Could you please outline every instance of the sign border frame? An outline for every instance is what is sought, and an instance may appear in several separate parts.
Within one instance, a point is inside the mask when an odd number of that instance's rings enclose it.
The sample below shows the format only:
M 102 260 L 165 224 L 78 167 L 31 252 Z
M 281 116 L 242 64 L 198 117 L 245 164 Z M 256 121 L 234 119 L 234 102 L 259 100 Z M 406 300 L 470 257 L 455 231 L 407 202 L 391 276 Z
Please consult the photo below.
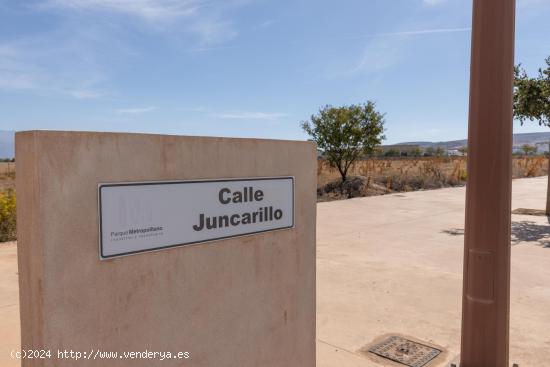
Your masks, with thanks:
M 221 241 L 234 238 L 253 236 L 257 234 L 269 232 L 281 231 L 295 228 L 295 176 L 277 176 L 269 177 L 263 176 L 261 177 L 231 178 L 219 179 L 203 179 L 181 180 L 153 181 L 140 181 L 122 182 L 98 183 L 98 213 L 99 245 L 99 260 L 107 260 L 115 258 L 124 257 L 144 253 L 155 252 L 177 247 L 190 246 Z M 182 184 L 212 182 L 251 181 L 280 180 L 288 180 L 289 178 L 292 183 L 292 225 L 278 228 L 258 231 L 243 234 L 219 237 L 205 240 L 195 241 L 184 243 L 172 244 L 151 249 L 131 251 L 113 255 L 103 255 L 102 221 L 101 189 L 105 187 L 130 186 L 158 185 L 175 184 Z

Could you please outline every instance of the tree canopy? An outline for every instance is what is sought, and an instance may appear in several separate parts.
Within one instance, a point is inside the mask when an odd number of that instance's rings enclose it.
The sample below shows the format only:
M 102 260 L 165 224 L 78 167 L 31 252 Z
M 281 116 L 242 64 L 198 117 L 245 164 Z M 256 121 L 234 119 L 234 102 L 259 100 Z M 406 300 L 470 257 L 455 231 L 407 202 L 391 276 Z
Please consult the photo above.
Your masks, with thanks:
M 542 126 L 550 127 L 550 55 L 545 61 L 546 65 L 545 69 L 539 67 L 538 76 L 533 78 L 529 77 L 524 69 L 519 65 L 515 67 L 514 96 L 514 116 L 519 119 L 522 125 L 527 120 L 536 121 Z M 546 214 L 550 216 L 550 168 L 549 170 L 549 177 L 547 191 Z M 550 167 L 550 159 L 549 161 L 549 169 Z
M 521 147 L 521 149 L 525 155 L 532 155 L 536 154 L 538 150 L 537 146 L 528 144 L 523 144 Z
M 529 77 L 524 69 L 519 65 L 515 67 L 514 100 L 514 116 L 519 119 L 522 125 L 526 120 L 537 121 L 542 126 L 546 126 L 550 127 L 550 56 L 545 61 L 546 65 L 546 69 L 540 68 L 537 77 Z
M 352 163 L 361 157 L 373 153 L 376 146 L 380 145 L 384 138 L 384 115 L 378 112 L 374 102 L 369 101 L 365 104 L 361 104 L 338 107 L 328 105 L 320 109 L 317 115 L 312 115 L 309 121 L 304 121 L 301 125 L 304 131 L 311 136 L 331 166 L 339 169 L 343 183 L 346 179 L 348 170 Z

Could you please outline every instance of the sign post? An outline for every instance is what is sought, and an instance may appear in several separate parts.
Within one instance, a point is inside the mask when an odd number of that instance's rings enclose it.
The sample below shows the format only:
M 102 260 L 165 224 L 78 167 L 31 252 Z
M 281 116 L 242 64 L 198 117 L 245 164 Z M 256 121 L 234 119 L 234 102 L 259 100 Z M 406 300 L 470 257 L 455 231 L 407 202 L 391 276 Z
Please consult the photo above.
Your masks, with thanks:
M 510 255 L 511 201 L 511 170 L 513 103 L 514 32 L 515 24 L 515 0 L 473 0 L 473 18 L 468 153 L 468 177 L 466 205 L 462 331 L 461 348 L 461 367 L 509 367 Z

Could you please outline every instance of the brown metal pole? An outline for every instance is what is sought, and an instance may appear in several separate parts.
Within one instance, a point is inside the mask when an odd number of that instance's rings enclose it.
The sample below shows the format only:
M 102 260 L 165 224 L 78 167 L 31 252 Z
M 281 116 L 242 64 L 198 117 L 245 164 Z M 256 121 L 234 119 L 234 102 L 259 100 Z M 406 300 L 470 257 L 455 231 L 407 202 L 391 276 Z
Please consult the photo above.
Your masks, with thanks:
M 466 199 L 465 244 L 461 352 L 461 367 L 509 367 L 510 256 L 512 145 L 512 121 L 515 12 L 515 0 L 473 0 L 473 17 L 468 148 L 468 177 Z

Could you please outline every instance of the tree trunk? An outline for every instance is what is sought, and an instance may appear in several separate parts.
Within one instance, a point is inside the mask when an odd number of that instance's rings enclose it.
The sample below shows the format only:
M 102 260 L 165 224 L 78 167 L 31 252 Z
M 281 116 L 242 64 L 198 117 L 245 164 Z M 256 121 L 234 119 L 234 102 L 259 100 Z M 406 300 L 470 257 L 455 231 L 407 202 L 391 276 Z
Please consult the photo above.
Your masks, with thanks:
M 550 216 L 550 141 L 549 143 L 548 162 L 548 174 L 547 193 L 546 204 L 546 208 L 545 212 L 547 216 Z
M 343 169 L 339 164 L 337 167 L 339 172 L 341 176 L 342 185 L 346 180 L 347 176 L 347 169 Z

